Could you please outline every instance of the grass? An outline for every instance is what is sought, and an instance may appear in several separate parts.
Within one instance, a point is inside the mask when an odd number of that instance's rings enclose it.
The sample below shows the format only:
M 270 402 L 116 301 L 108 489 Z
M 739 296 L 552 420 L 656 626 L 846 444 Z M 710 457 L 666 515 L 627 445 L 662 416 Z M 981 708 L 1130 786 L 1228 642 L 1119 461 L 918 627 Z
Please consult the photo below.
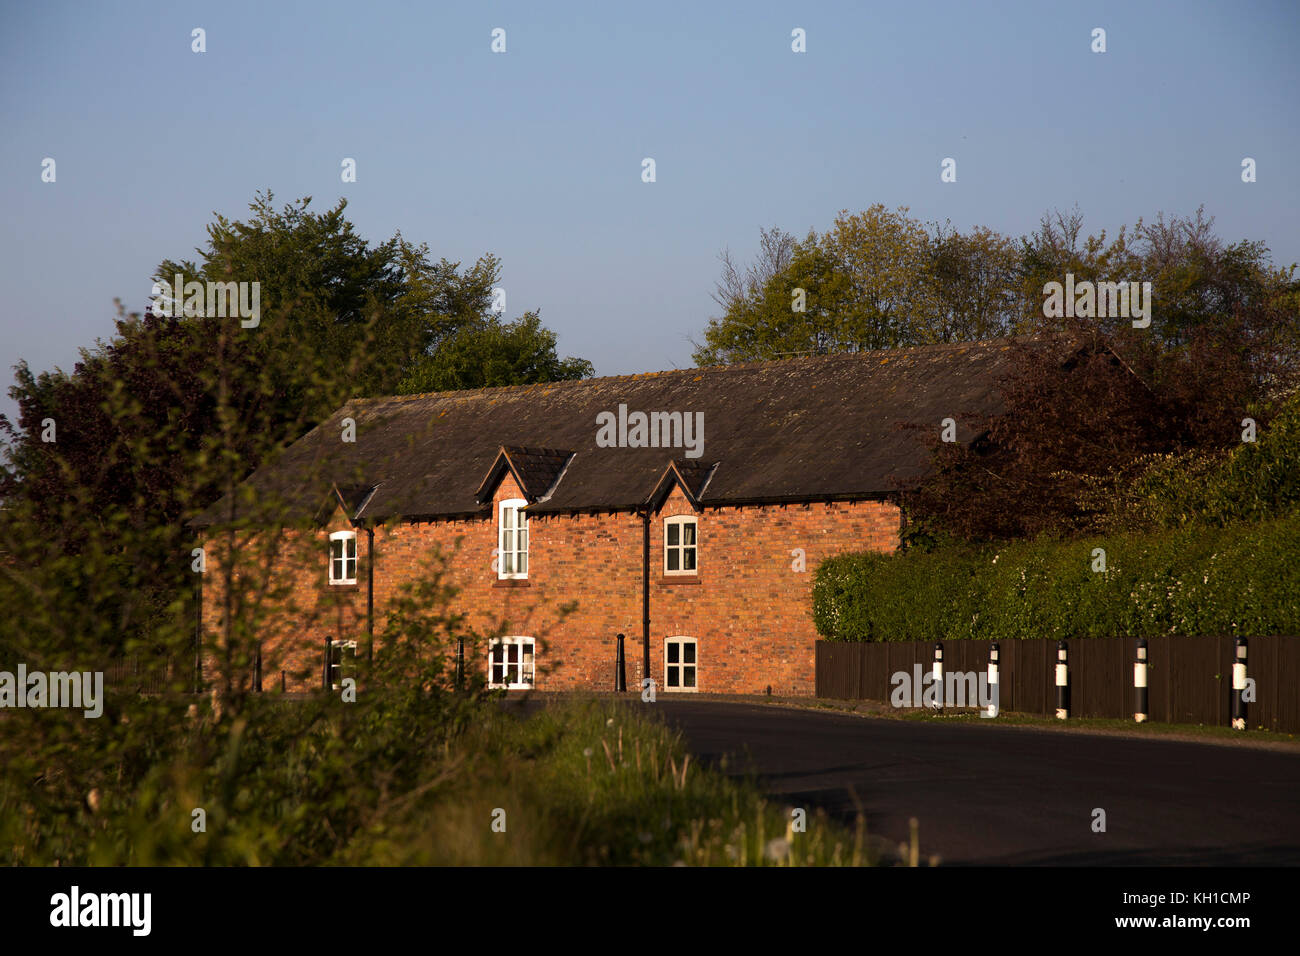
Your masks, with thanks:
M 882 702 L 817 700 L 802 705 L 792 699 L 780 701 L 781 705 L 859 713 L 867 716 L 908 721 L 957 723 L 984 726 L 1018 726 L 1067 731 L 1162 737 L 1173 739 L 1205 739 L 1217 742 L 1250 745 L 1268 744 L 1300 749 L 1300 735 L 1269 730 L 1261 726 L 1251 727 L 1244 733 L 1226 726 L 1148 721 L 1139 724 L 1131 719 L 1070 717 L 1067 721 L 1041 715 L 1001 711 L 996 718 L 982 718 L 976 709 L 949 709 L 939 712 L 916 708 L 896 709 Z
M 1244 732 L 1217 725 L 1189 724 L 1148 721 L 1139 724 L 1135 721 L 1115 718 L 1071 718 L 1064 720 L 1038 715 L 1002 712 L 995 718 L 982 718 L 974 710 L 936 714 L 919 711 L 910 711 L 897 715 L 902 720 L 976 722 L 990 725 L 1007 724 L 1022 726 L 1050 727 L 1055 729 L 1121 732 L 1128 734 L 1181 737 L 1200 737 L 1231 741 L 1249 742 L 1263 740 L 1273 743 L 1290 744 L 1300 748 L 1300 735 L 1270 731 L 1262 727 L 1251 728 Z
M 738 779 L 694 761 L 679 734 L 655 718 L 607 699 L 577 698 L 553 701 L 529 715 L 503 704 L 500 695 L 430 695 L 410 691 L 365 694 L 349 705 L 328 694 L 292 701 L 268 695 L 223 714 L 183 700 L 128 695 L 110 701 L 103 721 L 81 721 L 55 710 L 15 712 L 0 745 L 0 862 L 23 865 L 464 865 L 775 866 L 870 865 L 884 856 L 867 838 L 863 824 L 849 829 L 812 807 L 788 807 L 766 797 L 752 779 Z
M 390 864 L 789 866 L 818 865 L 863 865 L 871 862 L 860 827 L 852 833 L 811 808 L 789 808 L 768 801 L 750 781 L 737 781 L 693 761 L 676 732 L 611 702 L 580 698 L 555 702 L 526 718 L 502 709 L 486 713 L 448 753 L 461 769 L 456 782 L 378 844 L 357 848 L 367 862 Z
M 1251 727 L 1244 733 L 1225 726 L 1151 721 L 1139 724 L 1128 718 L 1071 718 L 1064 721 L 1041 715 L 1001 711 L 996 718 L 980 718 L 977 709 L 948 709 L 940 713 L 918 708 L 897 709 L 881 701 L 794 697 L 768 697 L 737 695 L 698 695 L 699 700 L 715 699 L 735 703 L 795 708 L 805 710 L 848 712 L 863 716 L 912 721 L 941 721 L 994 726 L 1025 726 L 1071 731 L 1159 736 L 1171 738 L 1201 738 L 1246 745 L 1273 744 L 1300 748 L 1300 734 L 1272 731 L 1261 726 Z

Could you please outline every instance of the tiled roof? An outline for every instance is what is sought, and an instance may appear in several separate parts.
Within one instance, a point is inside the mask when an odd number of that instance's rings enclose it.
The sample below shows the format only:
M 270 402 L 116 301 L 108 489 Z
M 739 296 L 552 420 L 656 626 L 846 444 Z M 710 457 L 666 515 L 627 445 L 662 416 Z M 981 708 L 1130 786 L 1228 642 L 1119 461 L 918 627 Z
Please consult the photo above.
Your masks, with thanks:
M 543 498 L 555 483 L 574 453 L 555 449 L 502 446 L 475 496 L 480 502 L 489 501 L 503 473 L 507 470 L 515 477 L 527 499 L 531 502 Z
M 334 485 L 349 498 L 367 495 L 365 519 L 450 517 L 487 513 L 479 494 L 492 469 L 510 467 L 539 511 L 631 510 L 643 506 L 663 480 L 671 463 L 702 505 L 881 497 L 895 490 L 895 481 L 917 475 L 930 461 L 924 435 L 901 424 L 931 424 L 937 431 L 943 418 L 956 419 L 958 440 L 969 441 L 987 416 L 1002 410 L 998 382 L 1009 370 L 1015 349 L 1037 340 L 1020 339 L 842 354 L 535 385 L 352 400 L 247 480 L 260 499 L 280 493 L 299 514 L 311 515 Z M 656 419 L 653 437 L 680 438 L 679 447 L 607 447 L 613 428 L 598 442 L 599 424 L 620 417 L 633 424 L 635 412 L 679 413 L 677 424 L 703 422 L 702 434 L 669 434 L 668 418 Z M 216 523 L 229 507 L 218 502 L 195 520 L 198 525 Z M 340 422 L 347 416 L 356 420 L 356 442 L 342 442 Z M 630 426 L 626 435 L 629 445 L 639 437 Z
M 676 459 L 669 462 L 655 487 L 647 499 L 655 508 L 669 495 L 674 487 L 681 487 L 693 506 L 700 507 L 703 491 L 718 462 L 704 462 L 688 459 Z

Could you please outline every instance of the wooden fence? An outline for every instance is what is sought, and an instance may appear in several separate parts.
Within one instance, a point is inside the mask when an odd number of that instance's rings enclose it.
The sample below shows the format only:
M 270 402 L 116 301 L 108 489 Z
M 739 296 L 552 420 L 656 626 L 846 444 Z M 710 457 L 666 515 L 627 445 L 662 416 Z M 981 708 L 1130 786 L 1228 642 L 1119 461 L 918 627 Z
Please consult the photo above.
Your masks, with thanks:
M 103 665 L 104 683 L 107 688 L 150 694 L 163 693 L 180 687 L 186 690 L 192 690 L 194 667 L 193 660 L 141 657 L 115 657 Z M 178 683 L 183 678 L 184 684 Z
M 1234 640 L 1230 637 L 1166 637 L 1148 638 L 1149 720 L 1230 726 Z M 901 671 L 911 675 L 917 663 L 928 674 L 934 658 L 934 642 L 893 642 L 857 643 L 818 641 L 816 648 L 816 696 L 828 698 L 890 701 L 893 675 Z M 1079 639 L 1068 642 L 1070 716 L 1133 719 L 1135 638 Z M 1248 727 L 1284 732 L 1300 732 L 1300 636 L 1251 637 L 1248 642 L 1248 676 L 1255 680 L 1255 702 L 1248 704 Z M 999 709 L 1009 712 L 1055 715 L 1055 671 L 1057 642 L 1048 638 L 999 642 Z M 943 641 L 944 671 L 978 672 L 987 670 L 990 641 Z

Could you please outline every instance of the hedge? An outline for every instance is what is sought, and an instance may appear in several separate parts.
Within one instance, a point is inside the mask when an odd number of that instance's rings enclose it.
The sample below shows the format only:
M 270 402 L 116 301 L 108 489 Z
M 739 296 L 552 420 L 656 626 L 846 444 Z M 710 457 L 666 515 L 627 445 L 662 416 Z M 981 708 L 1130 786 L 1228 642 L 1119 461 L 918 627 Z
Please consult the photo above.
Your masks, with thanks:
M 816 570 L 813 591 L 814 623 L 824 639 L 846 641 L 1059 638 L 1124 636 L 1300 634 L 1300 512 L 1271 520 L 1218 527 L 1195 525 L 1155 534 L 1119 534 L 1066 541 L 1042 540 L 981 547 L 953 544 L 930 552 L 906 551 L 894 555 L 852 554 L 826 559 Z M 1105 550 L 1105 571 L 1094 571 L 1094 548 Z

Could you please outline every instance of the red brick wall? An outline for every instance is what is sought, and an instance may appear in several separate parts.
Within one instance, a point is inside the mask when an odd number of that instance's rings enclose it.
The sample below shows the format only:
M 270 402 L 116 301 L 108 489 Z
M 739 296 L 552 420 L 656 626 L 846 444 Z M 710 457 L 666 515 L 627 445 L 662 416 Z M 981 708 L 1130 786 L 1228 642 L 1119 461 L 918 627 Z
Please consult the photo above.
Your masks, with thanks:
M 651 674 L 664 694 L 664 639 L 678 635 L 697 640 L 699 692 L 733 693 L 813 694 L 816 633 L 811 620 L 811 573 L 823 558 L 849 550 L 894 550 L 900 525 L 897 506 L 874 501 L 712 508 L 698 512 L 698 575 L 676 578 L 663 574 L 664 518 L 696 512 L 677 488 L 651 520 Z M 384 609 L 403 583 L 412 580 L 436 548 L 452 555 L 450 581 L 461 589 L 455 605 L 484 633 L 504 623 L 504 634 L 538 638 L 539 689 L 614 689 L 616 634 L 625 633 L 628 689 L 639 688 L 642 675 L 642 521 L 632 513 L 531 517 L 527 586 L 502 586 L 491 564 L 497 543 L 496 503 L 521 495 L 508 475 L 495 495 L 492 519 L 403 523 L 375 529 L 375 634 L 383 633 Z M 316 536 L 317 565 L 287 576 L 297 608 L 264 639 L 264 688 L 278 686 L 280 668 L 305 672 L 305 678 L 287 680 L 290 690 L 320 686 L 324 633 L 366 645 L 366 531 L 358 530 L 359 586 L 346 590 L 327 585 L 328 533 L 349 527 L 341 511 Z M 205 581 L 205 620 L 213 632 L 219 619 L 220 588 L 211 557 Z M 558 607 L 575 600 L 578 608 L 562 620 Z M 804 571 L 796 571 L 797 549 L 802 549 Z M 486 667 L 486 650 L 474 666 Z

